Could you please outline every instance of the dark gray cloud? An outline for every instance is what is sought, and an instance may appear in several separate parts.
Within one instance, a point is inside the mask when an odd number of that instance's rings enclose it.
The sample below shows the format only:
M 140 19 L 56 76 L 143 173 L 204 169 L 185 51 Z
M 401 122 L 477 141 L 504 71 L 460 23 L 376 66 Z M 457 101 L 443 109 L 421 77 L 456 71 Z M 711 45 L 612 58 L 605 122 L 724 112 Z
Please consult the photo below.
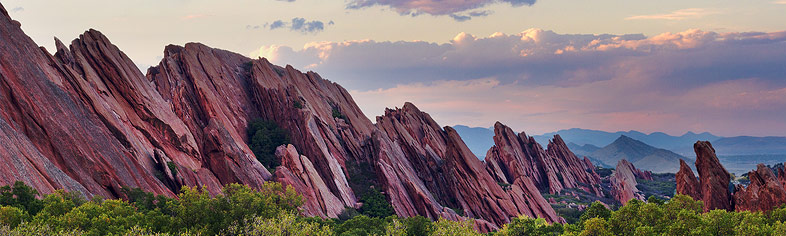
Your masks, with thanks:
M 281 29 L 288 29 L 292 31 L 304 33 L 316 33 L 320 32 L 324 30 L 326 24 L 321 21 L 315 20 L 308 21 L 304 18 L 300 17 L 296 17 L 288 21 L 278 20 L 265 24 L 261 26 L 257 25 L 247 25 L 245 29 L 254 30 L 264 28 L 272 30 Z M 327 23 L 327 25 L 333 25 L 335 24 L 332 20 Z
M 462 33 L 443 44 L 412 41 L 380 42 L 368 40 L 312 43 L 299 50 L 287 47 L 267 47 L 264 54 L 275 63 L 286 64 L 319 72 L 324 77 L 347 87 L 367 114 L 378 114 L 386 107 L 400 106 L 405 101 L 412 101 L 443 124 L 468 124 L 476 126 L 488 126 L 498 120 L 535 133 L 574 127 L 608 130 L 626 130 L 663 131 L 676 133 L 709 131 L 725 135 L 782 135 L 786 130 L 782 120 L 786 115 L 786 32 L 723 33 L 694 30 L 656 35 L 648 37 L 640 34 L 625 35 L 559 34 L 549 31 L 531 29 L 515 34 L 497 33 L 483 37 Z M 476 109 L 483 115 L 458 115 L 450 112 L 464 111 L 468 108 Z
M 417 15 L 421 14 L 440 15 L 448 15 L 454 18 L 465 19 L 470 15 L 462 14 L 456 14 L 471 10 L 481 8 L 487 5 L 501 2 L 508 3 L 512 6 L 516 7 L 535 4 L 536 0 L 470 0 L 456 1 L 434 0 L 352 0 L 345 6 L 349 9 L 358 9 L 375 6 L 386 6 L 391 8 L 403 15 Z
M 462 22 L 473 19 L 471 18 L 474 17 L 478 17 L 487 16 L 494 12 L 490 11 L 473 11 L 463 14 L 449 14 L 450 17 L 457 21 Z

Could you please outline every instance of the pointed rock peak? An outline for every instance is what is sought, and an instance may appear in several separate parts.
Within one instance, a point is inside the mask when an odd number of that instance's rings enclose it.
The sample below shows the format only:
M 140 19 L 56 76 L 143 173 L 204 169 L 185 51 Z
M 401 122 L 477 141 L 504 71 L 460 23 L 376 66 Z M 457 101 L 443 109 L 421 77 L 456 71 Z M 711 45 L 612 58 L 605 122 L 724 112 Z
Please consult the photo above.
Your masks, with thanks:
M 413 103 L 409 102 L 405 102 L 402 108 L 405 112 L 421 112 Z
M 636 140 L 623 134 L 624 135 L 621 135 L 618 139 L 617 138 L 615 142 L 620 141 L 639 141 L 637 140 Z
M 74 60 L 73 61 L 73 56 L 69 48 L 63 44 L 61 40 L 60 40 L 56 37 L 54 37 L 56 49 L 55 57 L 59 58 L 63 63 L 68 64 L 72 64 Z
M 557 145 L 563 146 L 567 146 L 566 145 L 564 141 L 559 134 L 555 134 L 553 139 L 550 141 Z
M 697 141 L 694 145 L 694 149 L 698 156 L 699 151 L 702 151 L 703 153 L 707 153 L 711 152 L 712 156 L 715 156 L 715 150 L 712 145 L 709 141 Z M 716 158 L 715 158 L 716 160 L 718 159 Z
M 10 18 L 9 14 L 8 13 L 2 4 L 1 2 L 0 5 L 0 13 Z

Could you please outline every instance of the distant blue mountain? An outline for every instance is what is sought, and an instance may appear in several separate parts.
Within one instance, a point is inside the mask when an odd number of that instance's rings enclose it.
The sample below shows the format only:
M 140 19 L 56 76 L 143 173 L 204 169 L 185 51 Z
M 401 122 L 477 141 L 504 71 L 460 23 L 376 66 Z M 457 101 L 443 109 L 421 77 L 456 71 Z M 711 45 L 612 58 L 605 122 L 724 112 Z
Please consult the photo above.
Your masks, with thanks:
M 494 134 L 493 127 L 486 128 L 480 127 L 470 127 L 462 125 L 457 125 L 453 127 L 458 133 L 462 139 L 468 147 L 479 159 L 484 160 L 486 153 L 494 144 L 493 138 Z
M 689 146 L 699 140 L 708 141 L 712 142 L 722 138 L 707 132 L 697 134 L 692 132 L 688 132 L 681 136 L 673 136 L 660 132 L 655 132 L 648 135 L 638 131 L 616 132 L 609 132 L 576 128 L 565 130 L 533 136 L 539 143 L 547 143 L 555 134 L 559 134 L 566 142 L 572 142 L 580 146 L 590 144 L 599 147 L 603 147 L 610 144 L 623 135 L 642 142 L 654 147 L 663 149 L 674 150 Z
M 636 131 L 618 132 L 609 132 L 576 128 L 533 136 L 544 147 L 555 134 L 559 134 L 577 156 L 588 156 L 595 162 L 599 162 L 591 153 L 611 144 L 623 135 L 659 149 L 664 149 L 672 151 L 689 159 L 696 159 L 693 150 L 693 145 L 697 140 L 711 141 L 719 156 L 734 156 L 736 161 L 741 163 L 743 159 L 751 163 L 773 163 L 778 160 L 770 160 L 772 156 L 783 157 L 786 153 L 786 137 L 752 137 L 748 136 L 726 137 L 721 137 L 706 132 L 698 134 L 690 132 L 680 136 L 673 136 L 660 132 L 648 134 Z M 488 149 L 493 146 L 493 128 L 471 127 L 460 125 L 453 126 L 470 149 L 478 158 L 483 159 Z M 615 162 L 608 165 L 615 165 Z

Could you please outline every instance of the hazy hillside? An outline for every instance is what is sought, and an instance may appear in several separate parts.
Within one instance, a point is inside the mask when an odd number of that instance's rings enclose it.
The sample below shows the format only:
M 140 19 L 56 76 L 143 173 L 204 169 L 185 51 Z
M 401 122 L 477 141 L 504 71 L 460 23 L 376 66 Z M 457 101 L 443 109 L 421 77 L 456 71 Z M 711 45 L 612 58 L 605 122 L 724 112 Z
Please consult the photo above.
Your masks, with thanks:
M 692 132 L 688 132 L 680 136 L 673 136 L 660 132 L 655 132 L 650 134 L 646 134 L 638 131 L 629 131 L 609 132 L 576 128 L 566 130 L 561 130 L 556 132 L 548 133 L 542 135 L 534 136 L 537 141 L 541 143 L 545 142 L 555 134 L 559 134 L 566 142 L 572 142 L 578 145 L 591 144 L 600 147 L 606 146 L 614 141 L 621 136 L 624 135 L 643 142 L 654 147 L 672 150 L 691 145 L 697 140 L 714 141 L 723 138 L 706 132 L 698 134 Z
M 683 159 L 684 157 L 668 150 L 656 148 L 638 140 L 622 135 L 612 143 L 591 153 L 589 156 L 602 162 L 608 165 L 613 165 L 622 159 L 626 159 L 633 163 L 638 168 L 652 171 L 658 173 L 675 173 L 679 168 L 679 159 Z
M 575 143 L 571 142 L 570 141 L 567 145 L 568 147 L 575 155 L 580 156 L 590 156 L 591 153 L 601 149 L 600 147 L 591 144 L 579 145 Z

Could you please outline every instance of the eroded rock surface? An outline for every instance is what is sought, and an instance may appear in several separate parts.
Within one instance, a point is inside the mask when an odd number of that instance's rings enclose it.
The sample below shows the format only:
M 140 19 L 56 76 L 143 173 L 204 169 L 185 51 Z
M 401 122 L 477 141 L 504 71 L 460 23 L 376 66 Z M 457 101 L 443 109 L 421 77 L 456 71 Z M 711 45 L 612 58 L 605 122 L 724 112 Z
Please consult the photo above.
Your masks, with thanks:
M 636 169 L 633 164 L 622 158 L 618 163 L 613 173 L 610 177 L 611 187 L 611 193 L 614 198 L 621 203 L 625 204 L 632 199 L 645 200 L 643 195 L 637 187 L 637 178 L 643 179 L 648 178 L 652 180 L 651 174 L 647 172 Z
M 680 168 L 675 177 L 676 181 L 676 193 L 690 196 L 691 197 L 696 200 L 701 200 L 700 187 L 698 180 L 691 169 L 684 160 L 680 160 Z
M 21 180 L 44 193 L 62 189 L 113 198 L 122 197 L 121 187 L 137 187 L 153 193 L 174 196 L 182 186 L 204 186 L 212 193 L 218 193 L 223 185 L 236 182 L 259 188 L 265 181 L 274 180 L 294 187 L 307 200 L 303 210 L 309 216 L 336 217 L 345 207 L 359 207 L 354 187 L 380 187 L 400 216 L 422 215 L 432 219 L 445 218 L 454 220 L 476 218 L 476 228 L 488 232 L 522 214 L 558 222 L 563 221 L 540 194 L 541 189 L 557 193 L 566 188 L 581 188 L 594 193 L 600 193 L 594 186 L 599 180 L 588 160 L 575 157 L 557 136 L 545 151 L 525 135 L 517 136 L 510 131 L 510 143 L 519 143 L 518 152 L 505 157 L 528 158 L 535 167 L 518 163 L 514 171 L 509 163 L 484 164 L 473 155 L 453 129 L 440 127 L 429 115 L 407 102 L 402 109 L 390 109 L 374 123 L 365 116 L 345 89 L 313 72 L 302 73 L 290 66 L 276 66 L 263 58 L 255 59 L 196 43 L 166 46 L 161 62 L 143 75 L 129 58 L 105 36 L 96 30 L 89 30 L 67 45 L 55 38 L 56 53 L 52 55 L 36 45 L 5 12 L 0 4 L 0 131 L 0 185 Z M 273 174 L 258 161 L 247 145 L 246 128 L 255 119 L 272 120 L 289 133 L 292 145 L 282 146 L 276 152 L 282 163 Z M 349 171 L 364 167 L 370 172 L 360 177 L 351 175 Z
M 534 139 L 523 132 L 517 135 L 508 127 L 497 121 L 495 128 L 494 145 L 488 152 L 486 156 L 486 168 L 500 184 L 512 184 L 518 179 L 526 179 L 531 182 L 540 190 L 555 194 L 560 194 L 564 188 L 580 189 L 598 196 L 604 196 L 600 186 L 600 176 L 595 172 L 595 168 L 588 159 L 581 160 L 571 152 L 558 134 L 550 141 L 545 151 Z

